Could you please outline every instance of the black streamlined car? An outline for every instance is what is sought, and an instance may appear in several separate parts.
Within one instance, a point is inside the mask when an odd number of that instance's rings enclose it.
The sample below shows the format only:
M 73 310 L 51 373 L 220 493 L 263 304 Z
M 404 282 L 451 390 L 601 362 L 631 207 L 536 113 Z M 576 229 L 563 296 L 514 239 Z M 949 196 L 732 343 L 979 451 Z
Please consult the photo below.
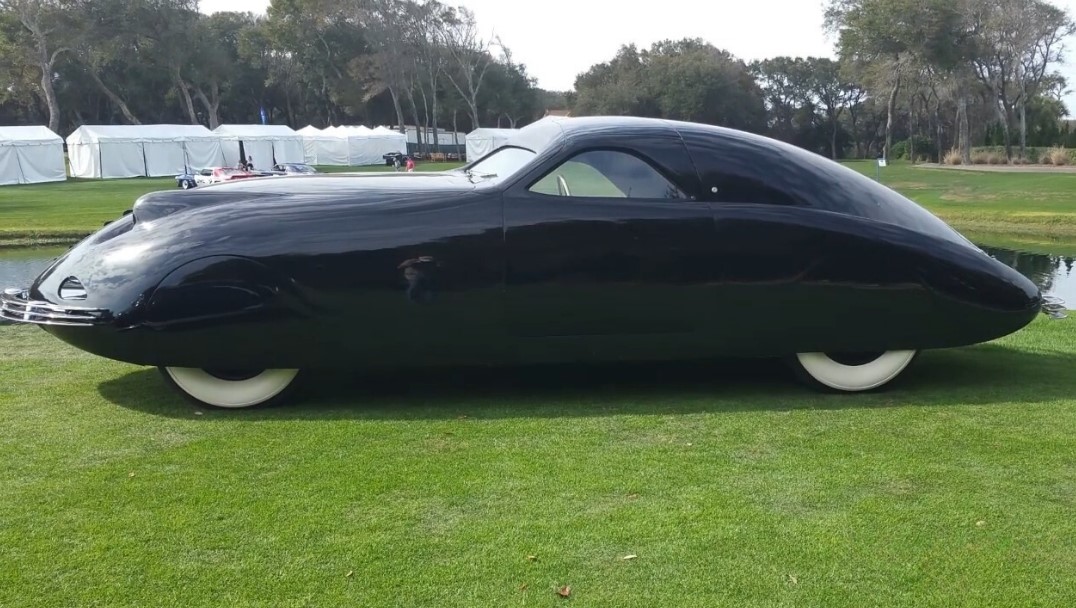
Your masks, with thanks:
M 28 287 L 4 291 L 0 316 L 38 325 L 61 340 L 103 357 L 160 368 L 168 382 L 197 402 L 232 409 L 283 399 L 301 370 L 317 368 L 670 359 L 727 356 L 787 358 L 812 385 L 850 393 L 882 387 L 902 373 L 919 351 L 980 343 L 1018 331 L 1040 312 L 1043 297 L 1031 281 L 988 255 L 916 203 L 838 163 L 768 138 L 711 126 L 638 117 L 549 118 L 521 130 L 508 144 L 456 171 L 247 179 L 190 190 L 154 192 L 139 198 L 130 213 L 87 238 L 54 262 Z

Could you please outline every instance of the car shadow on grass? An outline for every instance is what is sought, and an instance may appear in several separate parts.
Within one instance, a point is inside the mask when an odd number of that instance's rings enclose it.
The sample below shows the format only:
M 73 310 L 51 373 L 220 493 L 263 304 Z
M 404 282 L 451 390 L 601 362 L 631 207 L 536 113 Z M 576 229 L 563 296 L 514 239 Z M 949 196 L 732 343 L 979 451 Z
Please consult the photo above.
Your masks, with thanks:
M 318 419 L 427 419 L 602 416 L 630 414 L 689 414 L 711 412 L 776 411 L 923 406 L 1026 404 L 1076 398 L 1076 356 L 1062 352 L 1030 352 L 992 344 L 966 348 L 924 353 L 903 376 L 884 390 L 863 394 L 829 394 L 817 392 L 797 382 L 788 367 L 778 360 L 701 361 L 645 364 L 565 365 L 396 372 L 378 375 L 325 372 L 307 374 L 299 388 L 283 405 L 228 411 L 191 405 L 168 387 L 155 369 L 143 369 L 100 383 L 99 392 L 108 401 L 122 407 L 158 416 L 190 418 L 198 411 L 202 420 L 241 418 L 255 420 Z

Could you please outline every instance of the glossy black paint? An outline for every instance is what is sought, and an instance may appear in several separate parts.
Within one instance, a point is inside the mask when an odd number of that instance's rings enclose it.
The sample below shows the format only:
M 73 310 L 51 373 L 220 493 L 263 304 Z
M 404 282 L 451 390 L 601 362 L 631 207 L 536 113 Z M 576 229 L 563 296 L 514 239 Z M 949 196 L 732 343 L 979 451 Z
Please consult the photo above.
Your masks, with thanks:
M 1042 297 L 1033 282 L 979 250 L 913 202 L 836 163 L 773 140 L 714 127 L 627 117 L 548 121 L 524 130 L 513 144 L 538 152 L 531 164 L 502 182 L 471 178 L 461 172 L 265 178 L 146 195 L 123 217 L 76 246 L 44 272 L 29 289 L 29 299 L 59 304 L 59 284 L 77 276 L 89 293 L 80 306 L 107 311 L 107 322 L 85 327 L 45 325 L 46 331 L 92 353 L 138 364 L 192 367 L 355 367 L 600 359 L 652 359 L 719 355 L 778 356 L 799 352 L 942 348 L 982 342 L 1019 330 L 1038 314 Z M 529 187 L 574 154 L 591 149 L 621 150 L 642 157 L 689 196 L 679 200 L 557 198 L 528 191 Z

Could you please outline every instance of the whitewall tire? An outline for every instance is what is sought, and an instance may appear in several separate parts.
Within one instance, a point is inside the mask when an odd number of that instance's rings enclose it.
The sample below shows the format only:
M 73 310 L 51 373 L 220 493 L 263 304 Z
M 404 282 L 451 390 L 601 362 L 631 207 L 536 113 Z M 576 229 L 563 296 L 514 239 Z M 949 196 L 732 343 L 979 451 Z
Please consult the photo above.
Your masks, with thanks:
M 190 399 L 198 403 L 218 408 L 237 409 L 253 407 L 279 401 L 286 395 L 287 389 L 291 388 L 300 370 L 294 369 L 273 369 L 256 371 L 247 373 L 223 372 L 193 368 L 163 367 L 159 369 L 170 384 Z
M 882 387 L 897 378 L 911 364 L 918 352 L 910 349 L 903 351 L 891 351 L 858 357 L 837 356 L 826 353 L 801 353 L 794 356 L 793 365 L 811 381 L 828 389 L 843 392 L 860 392 L 873 390 Z

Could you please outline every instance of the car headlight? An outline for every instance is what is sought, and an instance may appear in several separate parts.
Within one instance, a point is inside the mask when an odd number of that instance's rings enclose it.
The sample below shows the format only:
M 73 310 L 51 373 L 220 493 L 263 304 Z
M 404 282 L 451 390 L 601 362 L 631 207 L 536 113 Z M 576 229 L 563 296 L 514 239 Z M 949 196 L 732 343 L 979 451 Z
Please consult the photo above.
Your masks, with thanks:
M 58 291 L 59 297 L 66 300 L 85 300 L 87 297 L 87 292 L 79 279 L 75 277 L 69 277 L 61 283 Z

